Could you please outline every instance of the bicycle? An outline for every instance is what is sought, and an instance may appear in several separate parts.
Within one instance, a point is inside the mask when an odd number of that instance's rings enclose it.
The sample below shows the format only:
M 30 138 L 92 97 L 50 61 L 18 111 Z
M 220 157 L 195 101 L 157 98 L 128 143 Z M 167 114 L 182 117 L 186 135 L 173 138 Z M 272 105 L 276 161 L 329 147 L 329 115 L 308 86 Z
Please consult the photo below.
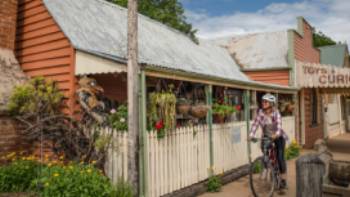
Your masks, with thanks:
M 250 184 L 250 188 L 254 197 L 272 197 L 276 188 L 281 190 L 281 178 L 277 158 L 277 152 L 275 146 L 272 139 L 268 137 L 264 137 L 262 138 L 255 138 L 256 140 L 261 142 L 263 146 L 263 155 L 255 159 L 250 165 L 249 180 Z

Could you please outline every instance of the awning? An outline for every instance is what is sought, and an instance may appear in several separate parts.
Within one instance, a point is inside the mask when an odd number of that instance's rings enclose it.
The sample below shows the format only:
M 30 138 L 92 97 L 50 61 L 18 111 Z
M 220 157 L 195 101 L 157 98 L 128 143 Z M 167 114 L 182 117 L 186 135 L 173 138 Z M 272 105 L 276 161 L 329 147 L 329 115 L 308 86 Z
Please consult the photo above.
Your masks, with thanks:
M 297 79 L 297 83 L 298 87 L 303 88 L 323 88 L 326 92 L 333 92 L 337 90 L 342 92 L 349 91 L 350 83 L 350 68 L 342 68 L 331 65 L 326 65 L 314 63 L 308 63 L 297 61 L 296 64 Z M 331 91 L 330 88 L 334 89 Z
M 125 64 L 119 63 L 106 58 L 104 58 L 88 53 L 77 50 L 75 60 L 76 60 L 75 65 L 75 75 L 81 75 L 98 74 L 117 73 L 126 72 L 127 68 Z

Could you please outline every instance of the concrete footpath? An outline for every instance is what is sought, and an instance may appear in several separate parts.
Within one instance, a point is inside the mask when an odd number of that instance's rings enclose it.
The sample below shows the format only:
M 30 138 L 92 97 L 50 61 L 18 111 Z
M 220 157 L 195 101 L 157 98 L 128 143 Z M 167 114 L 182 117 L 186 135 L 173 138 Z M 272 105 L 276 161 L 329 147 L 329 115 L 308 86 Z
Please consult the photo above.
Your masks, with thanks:
M 253 196 L 250 191 L 249 182 L 249 178 L 250 177 L 246 176 L 237 180 L 222 187 L 222 191 L 217 193 L 206 193 L 200 196 L 201 197 L 250 197 L 254 197 Z M 292 160 L 287 161 L 288 175 L 287 179 L 288 183 L 288 189 L 284 191 L 286 192 L 283 194 L 279 194 L 276 192 L 274 196 L 295 197 L 296 195 L 296 185 L 295 180 L 296 174 L 295 159 Z M 302 154 L 305 154 L 311 151 L 302 151 Z
M 245 176 L 237 180 L 222 187 L 222 191 L 217 193 L 206 193 L 200 196 L 201 197 L 253 197 L 250 191 L 249 182 L 249 177 Z M 343 160 L 350 161 L 350 134 L 349 133 L 338 136 L 332 138 L 327 141 L 327 145 L 333 155 L 333 160 Z M 287 162 L 288 174 L 288 179 L 287 177 L 288 184 L 288 188 L 283 195 L 276 192 L 274 196 L 292 197 L 296 197 L 296 168 L 295 164 L 296 158 Z M 314 152 L 311 150 L 303 150 L 301 153 L 302 155 Z

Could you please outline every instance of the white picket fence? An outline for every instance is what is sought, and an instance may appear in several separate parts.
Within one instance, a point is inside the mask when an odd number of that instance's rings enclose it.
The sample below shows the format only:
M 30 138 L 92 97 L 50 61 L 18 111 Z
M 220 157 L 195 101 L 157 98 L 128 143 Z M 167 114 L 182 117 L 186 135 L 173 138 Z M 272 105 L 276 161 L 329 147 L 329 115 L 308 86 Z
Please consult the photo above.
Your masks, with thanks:
M 148 196 L 153 197 L 160 196 L 199 182 L 208 178 L 209 160 L 209 134 L 207 126 L 197 126 L 191 127 L 180 128 L 171 132 L 162 139 L 157 139 L 156 131 L 148 134 L 148 141 L 147 145 L 148 155 L 147 161 L 148 167 Z
M 244 165 L 248 163 L 247 135 L 246 122 L 239 122 L 235 123 L 221 124 L 213 125 L 213 132 L 214 168 L 214 174 L 221 174 Z M 261 152 L 259 148 L 258 144 L 252 144 L 251 149 L 251 154 L 253 159 L 257 157 Z
M 202 181 L 208 178 L 210 165 L 209 134 L 207 125 L 201 125 L 199 126 L 179 128 L 174 131 L 169 132 L 164 138 L 158 140 L 156 131 L 147 133 L 146 138 L 147 162 L 147 173 L 146 177 L 148 192 L 147 196 L 152 197 L 158 197 Z M 220 174 L 244 165 L 248 163 L 247 135 L 246 122 L 236 122 L 234 123 L 213 125 L 213 159 L 214 164 L 213 169 L 215 174 Z M 107 174 L 114 182 L 121 178 L 127 179 L 127 133 L 122 133 L 114 132 L 113 140 L 115 147 L 110 149 L 105 168 Z M 294 117 L 287 117 L 283 119 L 283 126 L 290 138 L 294 138 Z M 259 144 L 252 144 L 251 151 L 253 159 L 261 154 Z
M 108 133 L 112 132 L 113 135 L 109 150 L 108 151 L 108 155 L 106 159 L 105 166 L 105 171 L 107 176 L 115 183 L 122 178 L 122 179 L 127 180 L 128 166 L 127 154 L 128 150 L 128 136 L 127 132 L 118 132 L 113 130 L 109 128 L 104 128 L 104 133 Z

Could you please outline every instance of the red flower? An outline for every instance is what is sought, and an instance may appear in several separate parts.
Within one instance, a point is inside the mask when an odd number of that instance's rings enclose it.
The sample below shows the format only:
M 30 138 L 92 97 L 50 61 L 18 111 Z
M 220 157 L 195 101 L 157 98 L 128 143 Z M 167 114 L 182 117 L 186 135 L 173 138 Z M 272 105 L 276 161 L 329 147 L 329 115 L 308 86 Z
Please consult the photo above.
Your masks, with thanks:
M 164 128 L 163 120 L 160 120 L 155 123 L 155 127 L 158 131 Z
M 239 111 L 241 110 L 241 105 L 236 105 L 235 108 L 238 112 Z

